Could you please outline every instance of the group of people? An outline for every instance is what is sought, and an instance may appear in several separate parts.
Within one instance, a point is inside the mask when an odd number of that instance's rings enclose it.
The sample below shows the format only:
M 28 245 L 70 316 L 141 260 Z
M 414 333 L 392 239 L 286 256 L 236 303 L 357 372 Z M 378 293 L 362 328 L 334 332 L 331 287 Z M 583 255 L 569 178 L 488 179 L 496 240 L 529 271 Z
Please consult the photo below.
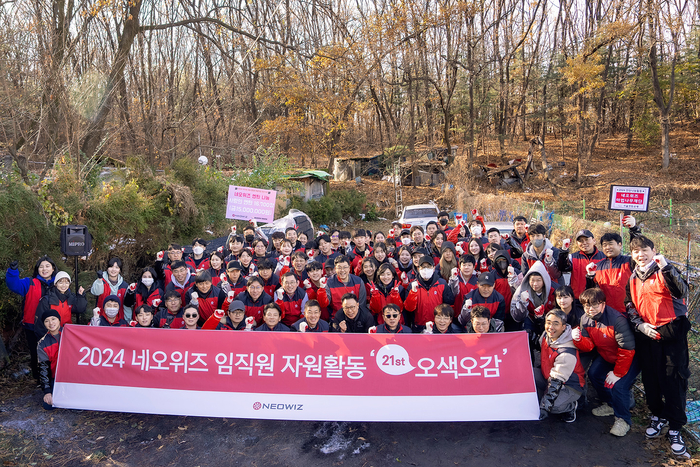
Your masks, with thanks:
M 207 249 L 208 241 L 198 238 L 192 242 L 192 253 L 185 255 L 183 246 L 173 243 L 156 255 L 154 264 L 141 270 L 131 284 L 122 275 L 122 259 L 113 256 L 89 289 L 96 299 L 90 326 L 125 326 L 185 329 L 362 333 L 423 333 L 442 334 L 526 331 L 530 339 L 531 356 L 540 400 L 540 419 L 558 413 L 565 422 L 575 422 L 579 402 L 585 395 L 586 373 L 602 404 L 593 410 L 594 416 L 615 416 L 611 434 L 624 437 L 631 427 L 631 387 L 640 371 L 652 419 L 645 433 L 648 438 L 660 437 L 666 430 L 674 454 L 688 456 L 680 430 L 686 422 L 685 401 L 689 371 L 687 335 L 690 328 L 685 301 L 689 287 L 677 270 L 656 252 L 653 241 L 642 235 L 633 216 L 625 216 L 622 223 L 629 231 L 631 256 L 622 255 L 622 236 L 612 232 L 604 233 L 598 246 L 590 230 L 581 230 L 555 248 L 543 223 L 530 225 L 525 217 L 515 217 L 510 233 L 488 228 L 475 210 L 470 221 L 456 215 L 452 227 L 446 211 L 425 226 L 393 224 L 387 233 L 363 230 L 319 232 L 314 239 L 292 228 L 266 236 L 252 220 L 240 236 L 234 226 L 224 248 Z M 59 270 L 49 256 L 38 259 L 32 276 L 20 279 L 16 260 L 7 268 L 6 282 L 11 291 L 23 296 L 23 324 L 32 356 L 32 370 L 43 387 L 45 408 L 51 407 L 53 380 L 62 325 L 86 312 L 87 302 L 83 288 L 71 292 L 71 275 Z M 578 251 L 569 251 L 574 241 Z

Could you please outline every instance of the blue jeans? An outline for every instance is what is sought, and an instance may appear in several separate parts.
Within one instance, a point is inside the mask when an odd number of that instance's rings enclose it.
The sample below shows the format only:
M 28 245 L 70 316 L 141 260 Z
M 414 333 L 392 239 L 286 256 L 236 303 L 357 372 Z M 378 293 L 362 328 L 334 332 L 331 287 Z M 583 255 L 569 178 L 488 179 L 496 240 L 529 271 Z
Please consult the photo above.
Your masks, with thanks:
M 631 426 L 632 425 L 630 411 L 632 405 L 632 401 L 630 395 L 630 389 L 641 369 L 635 355 L 631 365 L 626 375 L 619 380 L 612 388 L 605 388 L 605 380 L 608 372 L 613 370 L 615 365 L 608 362 L 599 355 L 591 364 L 588 373 L 589 378 L 598 395 L 602 402 L 608 403 L 612 406 L 615 416 L 624 420 Z

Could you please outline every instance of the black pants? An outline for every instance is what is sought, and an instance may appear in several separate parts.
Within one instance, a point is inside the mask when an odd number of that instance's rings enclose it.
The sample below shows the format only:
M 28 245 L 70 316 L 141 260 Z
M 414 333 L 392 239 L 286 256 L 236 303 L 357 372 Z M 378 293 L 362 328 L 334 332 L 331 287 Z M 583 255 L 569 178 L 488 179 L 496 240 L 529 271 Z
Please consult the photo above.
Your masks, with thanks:
M 33 376 L 38 382 L 39 378 L 38 361 L 37 352 L 38 340 L 33 329 L 29 329 L 25 326 L 24 332 L 30 354 L 30 366 Z
M 691 326 L 688 318 L 684 316 L 656 329 L 663 337 L 659 340 L 654 340 L 639 332 L 635 333 L 636 355 L 640 362 L 642 377 L 646 395 L 646 401 L 652 414 L 658 417 L 668 419 L 670 430 L 678 430 L 687 423 L 686 410 L 686 394 L 688 386 L 689 370 L 689 355 L 687 339 L 687 334 Z

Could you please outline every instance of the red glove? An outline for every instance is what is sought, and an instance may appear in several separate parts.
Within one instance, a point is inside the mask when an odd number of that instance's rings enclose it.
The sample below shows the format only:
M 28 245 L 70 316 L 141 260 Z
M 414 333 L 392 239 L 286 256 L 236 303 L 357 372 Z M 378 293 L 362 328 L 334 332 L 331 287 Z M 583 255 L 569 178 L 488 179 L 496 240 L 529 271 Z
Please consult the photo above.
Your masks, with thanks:
M 136 321 L 133 320 L 129 322 L 129 326 L 134 327 L 138 324 L 137 321 Z
M 160 305 L 161 301 L 160 299 L 154 299 L 152 302 L 153 307 L 158 307 Z
M 544 305 L 541 305 L 534 309 L 534 315 L 539 318 L 543 316 L 544 316 Z

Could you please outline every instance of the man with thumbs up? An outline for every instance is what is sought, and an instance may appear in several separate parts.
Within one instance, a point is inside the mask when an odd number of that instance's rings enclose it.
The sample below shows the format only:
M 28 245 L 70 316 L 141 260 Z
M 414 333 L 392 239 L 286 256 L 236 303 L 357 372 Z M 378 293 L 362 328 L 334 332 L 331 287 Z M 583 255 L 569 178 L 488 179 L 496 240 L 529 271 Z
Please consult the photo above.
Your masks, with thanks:
M 629 244 L 636 267 L 628 283 L 625 302 L 630 320 L 635 330 L 635 351 L 640 363 L 647 404 L 651 412 L 651 421 L 645 432 L 646 438 L 658 438 L 665 427 L 669 427 L 668 438 L 675 456 L 689 457 L 680 430 L 687 421 L 685 410 L 689 374 L 689 358 L 687 334 L 691 326 L 687 316 L 686 300 L 688 293 L 688 285 L 679 272 L 661 255 L 657 254 L 652 241 L 644 236 L 637 236 Z

